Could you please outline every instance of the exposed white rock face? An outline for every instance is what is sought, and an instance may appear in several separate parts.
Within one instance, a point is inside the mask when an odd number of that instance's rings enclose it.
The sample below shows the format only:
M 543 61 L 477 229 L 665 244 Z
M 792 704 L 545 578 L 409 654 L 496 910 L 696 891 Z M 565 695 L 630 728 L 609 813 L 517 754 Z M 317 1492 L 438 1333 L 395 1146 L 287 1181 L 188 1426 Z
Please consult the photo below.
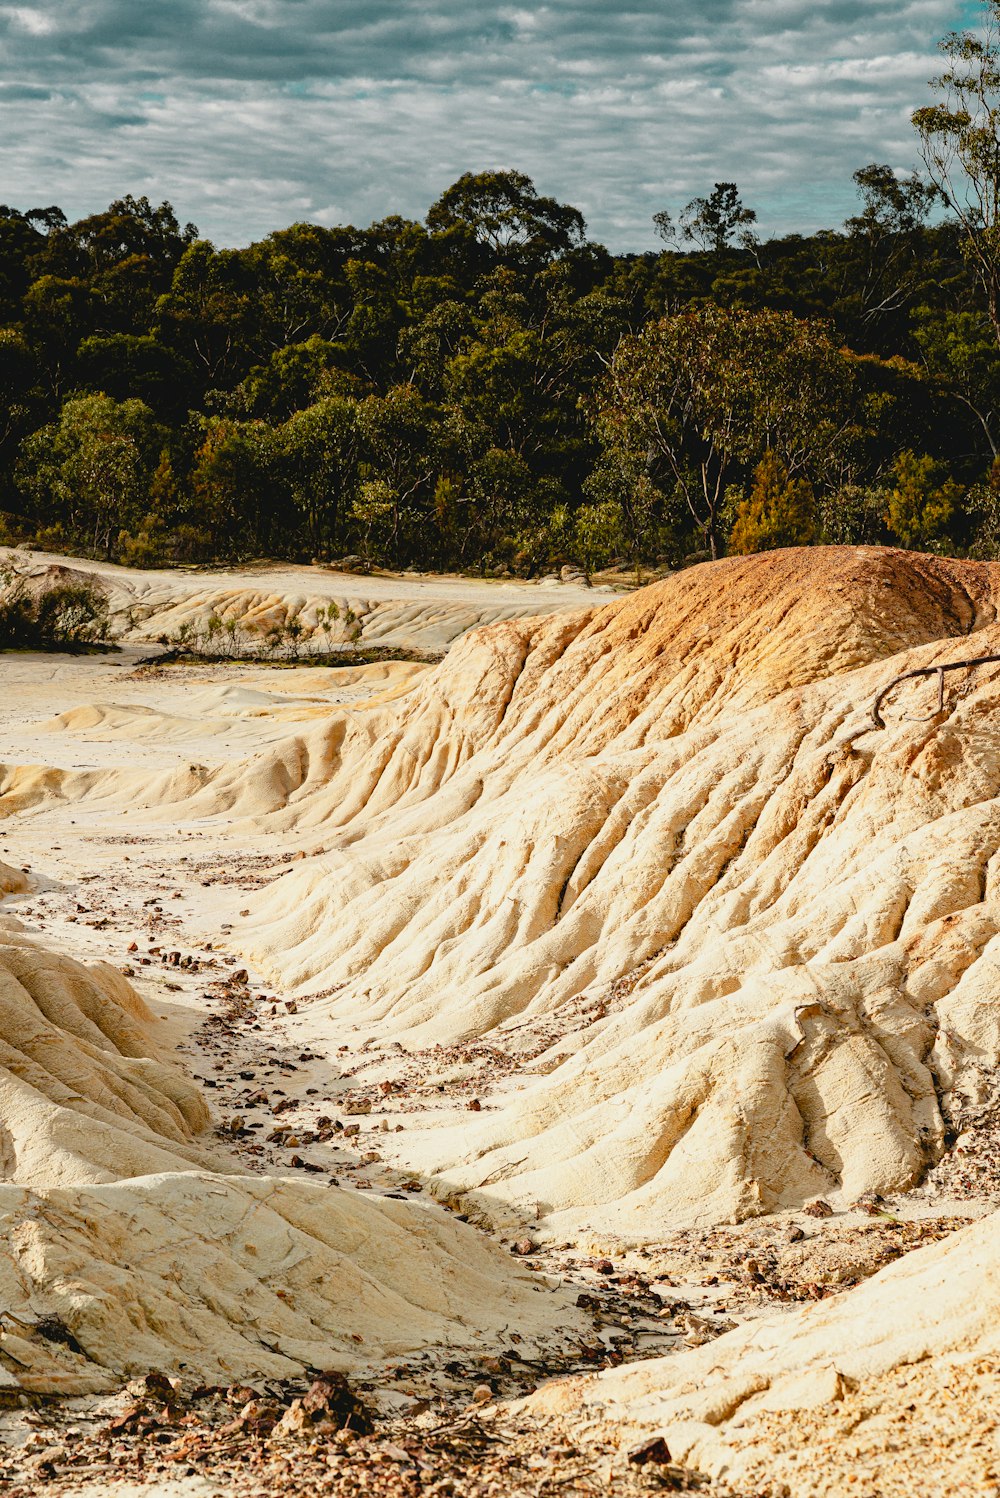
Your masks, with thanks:
M 533 1078 L 506 1106 L 451 1134 L 416 1142 L 421 1161 L 487 1204 L 547 1212 L 552 1233 L 589 1229 L 645 1238 L 670 1226 L 724 1221 L 800 1204 L 820 1193 L 839 1201 L 912 1185 L 942 1149 L 945 1125 L 986 1100 L 1000 1055 L 998 852 L 1000 845 L 1000 667 L 954 675 L 943 714 L 911 722 L 933 705 L 934 683 L 907 683 L 887 708 L 889 729 L 875 732 L 868 715 L 877 688 L 902 670 L 1000 650 L 995 600 L 998 569 L 879 550 L 829 550 L 741 559 L 689 572 L 586 616 L 504 624 L 471 636 L 391 711 L 332 719 L 280 751 L 204 779 L 192 804 L 267 817 L 267 825 L 322 834 L 325 849 L 256 899 L 244 942 L 257 961 L 300 989 L 336 990 L 323 1012 L 407 1045 L 482 1037 L 535 1053 Z
M 702 1347 L 593 1376 L 554 1381 L 525 1402 L 532 1415 L 557 1414 L 581 1425 L 617 1425 L 623 1446 L 639 1449 L 652 1438 L 664 1440 L 672 1460 L 722 1478 L 736 1490 L 809 1498 L 865 1492 L 899 1498 L 908 1493 L 988 1493 L 995 1485 L 999 1451 L 995 1413 L 1000 1377 L 1000 1213 L 933 1245 L 912 1253 L 851 1292 L 805 1309 L 748 1324 Z
M 294 1376 L 307 1368 L 358 1365 L 444 1343 L 472 1349 L 515 1319 L 527 1341 L 554 1336 L 575 1318 L 568 1297 L 529 1275 L 463 1224 L 450 1220 L 439 1208 L 364 1196 L 294 1179 L 232 1175 L 232 1162 L 198 1139 L 210 1118 L 195 1085 L 159 1053 L 151 1034 L 153 1016 L 123 975 L 105 963 L 92 969 L 25 937 L 7 917 L 0 952 L 0 1384 L 40 1392 L 84 1392 L 117 1386 L 125 1377 L 154 1368 L 220 1382 L 257 1375 Z
M 53 582 L 82 582 L 98 588 L 106 598 L 114 637 L 128 641 L 202 641 L 224 651 L 238 641 L 244 648 L 263 647 L 270 631 L 287 644 L 287 627 L 293 626 L 298 649 L 306 653 L 352 643 L 441 652 L 468 631 L 496 621 L 593 606 L 594 596 L 580 573 L 546 588 L 520 582 L 470 583 L 455 577 L 366 577 L 315 567 L 263 563 L 245 572 L 222 569 L 191 575 L 183 571 L 144 570 L 0 548 L 0 557 L 10 558 L 32 587 L 41 589 Z
M 543 1212 L 553 1233 L 589 1229 L 641 1238 L 675 1226 L 747 1217 L 824 1194 L 840 1201 L 912 1185 L 943 1147 L 944 1118 L 983 1101 L 1000 1049 L 997 971 L 1000 744 L 996 728 L 997 667 L 954 676 L 944 714 L 914 723 L 933 688 L 911 682 L 887 708 L 889 729 L 866 731 L 871 700 L 884 681 L 903 670 L 1000 648 L 994 591 L 999 569 L 873 548 L 772 553 L 694 569 L 589 613 L 505 622 L 471 634 L 403 696 L 382 706 L 336 711 L 248 761 L 161 773 L 11 769 L 0 780 L 0 812 L 44 807 L 54 798 L 127 799 L 151 816 L 242 819 L 275 835 L 314 832 L 324 850 L 254 899 L 242 944 L 264 970 L 300 990 L 337 990 L 313 1016 L 317 1026 L 350 1021 L 408 1045 L 485 1036 L 533 1051 L 535 1076 L 501 1110 L 413 1142 L 414 1158 L 452 1189 L 481 1192 L 488 1209 Z

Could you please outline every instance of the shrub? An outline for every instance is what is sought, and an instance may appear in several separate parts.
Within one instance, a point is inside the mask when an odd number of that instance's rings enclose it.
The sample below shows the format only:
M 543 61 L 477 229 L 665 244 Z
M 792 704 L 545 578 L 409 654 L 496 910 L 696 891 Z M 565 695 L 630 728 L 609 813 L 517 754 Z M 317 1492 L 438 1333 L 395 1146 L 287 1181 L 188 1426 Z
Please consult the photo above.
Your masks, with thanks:
M 735 520 L 728 539 L 728 552 L 743 555 L 784 547 L 809 545 L 815 538 L 815 502 L 812 488 L 807 480 L 790 478 L 785 462 L 772 450 L 768 451 L 755 470 L 750 496 L 738 504 Z
M 929 549 L 942 534 L 952 517 L 962 493 L 961 487 L 943 474 L 941 467 L 932 457 L 907 450 L 898 455 L 895 473 L 896 483 L 890 495 L 885 521 L 890 531 L 903 547 Z
M 38 589 L 33 589 L 29 580 L 9 565 L 0 575 L 0 650 L 16 648 L 56 651 L 73 651 L 109 643 L 110 627 L 107 601 L 100 589 L 85 583 L 55 581 Z

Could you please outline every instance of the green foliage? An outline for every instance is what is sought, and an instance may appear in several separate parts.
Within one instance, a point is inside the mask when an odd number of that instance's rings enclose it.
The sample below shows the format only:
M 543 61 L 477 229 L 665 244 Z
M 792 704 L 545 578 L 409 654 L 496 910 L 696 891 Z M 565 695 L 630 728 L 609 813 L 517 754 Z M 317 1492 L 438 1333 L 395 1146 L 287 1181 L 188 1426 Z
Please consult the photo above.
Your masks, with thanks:
M 205 420 L 203 439 L 193 456 L 189 480 L 199 519 L 208 527 L 217 549 L 227 554 L 259 555 L 281 550 L 283 513 L 274 502 L 276 473 L 280 454 L 279 438 L 273 428 L 263 421 L 238 422 L 225 417 Z
M 62 408 L 58 421 L 37 431 L 22 442 L 18 469 L 21 492 L 31 501 L 40 524 L 57 523 L 94 554 L 110 556 L 114 539 L 122 529 L 131 530 L 142 517 L 151 479 L 164 436 L 147 405 L 135 399 L 119 403 L 104 394 L 71 398 Z
M 962 493 L 961 486 L 954 481 L 943 476 L 940 464 L 927 454 L 918 456 L 908 449 L 898 456 L 895 471 L 895 484 L 889 495 L 888 508 L 884 518 L 890 533 L 903 547 L 929 549 L 939 540 L 954 512 Z
M 969 554 L 977 559 L 1000 560 L 1000 458 L 995 458 L 984 478 L 970 489 L 965 498 L 965 507 L 972 521 L 974 538 Z
M 784 462 L 773 450 L 768 450 L 754 471 L 752 487 L 748 496 L 738 504 L 728 543 L 730 553 L 744 555 L 784 547 L 810 545 L 816 536 L 815 500 L 812 486 L 807 479 L 792 479 Z
M 279 431 L 277 439 L 294 513 L 293 522 L 306 537 L 311 553 L 330 556 L 344 536 L 358 481 L 359 459 L 358 403 L 344 396 L 327 398 L 294 413 Z
M 615 557 L 630 549 L 625 529 L 625 518 L 622 508 L 611 500 L 606 499 L 601 502 L 581 505 L 576 513 L 574 523 L 574 551 L 588 576 L 593 572 L 608 565 Z
M 8 562 L 0 570 L 0 651 L 18 648 L 51 651 L 73 651 L 108 642 L 109 622 L 107 600 L 99 589 L 90 585 L 72 582 L 50 581 L 37 585 L 13 563 Z
M 586 239 L 583 217 L 514 170 L 465 174 L 442 194 L 422 223 L 394 214 L 365 228 L 296 223 L 242 249 L 219 249 L 179 221 L 170 205 L 128 196 L 73 224 L 55 207 L 0 212 L 0 537 L 146 565 L 270 556 L 309 561 L 360 552 L 373 564 L 530 573 L 562 566 L 680 564 L 693 555 L 800 540 L 886 542 L 902 531 L 912 543 L 992 555 L 995 503 L 983 475 L 1000 445 L 1000 345 L 987 263 L 993 207 L 955 196 L 937 166 L 975 167 L 981 188 L 1000 191 L 989 147 L 997 51 L 989 29 L 978 41 L 951 40 L 936 114 L 918 117 L 932 181 L 873 162 L 855 173 L 859 209 L 840 230 L 760 241 L 736 183 L 721 182 L 656 224 L 672 248 L 616 257 Z M 946 462 L 969 497 L 942 521 L 941 499 L 892 500 L 900 452 Z M 954 216 L 934 223 L 939 179 Z M 785 478 L 754 472 L 771 461 L 784 465 Z
M 720 516 L 727 485 L 752 470 L 768 450 L 780 457 L 791 475 L 822 478 L 836 467 L 847 426 L 852 394 L 852 369 L 823 328 L 778 311 L 740 312 L 709 306 L 650 323 L 640 336 L 622 339 L 598 398 L 598 430 L 608 463 L 617 467 L 625 488 L 638 490 L 644 484 L 679 492 L 713 557 L 720 543 Z
M 938 94 L 937 102 L 914 111 L 913 122 L 919 136 L 924 162 L 932 180 L 961 227 L 963 251 L 985 292 L 988 315 L 1000 341 L 1000 0 L 983 0 L 984 17 L 981 31 L 952 33 L 939 44 L 948 64 L 944 72 L 932 85 Z
M 537 193 L 531 180 L 518 171 L 489 171 L 480 173 L 466 173 L 441 196 L 427 214 L 428 227 L 438 234 L 459 228 L 467 229 L 477 240 L 495 253 L 545 256 L 566 251 L 583 241 L 586 222 L 577 210 Z
M 731 182 L 716 183 L 709 197 L 697 197 L 689 202 L 680 213 L 679 230 L 674 227 L 669 211 L 663 210 L 654 215 L 654 223 L 661 238 L 670 244 L 679 238 L 718 254 L 726 250 L 735 242 L 747 247 L 754 242 L 752 227 L 757 218 L 756 212 L 743 204 L 737 185 Z

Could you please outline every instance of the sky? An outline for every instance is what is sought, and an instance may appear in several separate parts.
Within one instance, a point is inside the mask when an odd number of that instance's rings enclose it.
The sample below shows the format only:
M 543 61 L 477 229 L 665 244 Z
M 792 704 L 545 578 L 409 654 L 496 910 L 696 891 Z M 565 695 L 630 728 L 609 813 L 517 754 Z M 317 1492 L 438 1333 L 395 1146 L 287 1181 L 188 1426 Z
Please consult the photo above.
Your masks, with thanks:
M 49 0 L 0 3 L 0 200 L 22 209 L 56 203 L 75 219 L 127 193 L 171 200 L 178 215 L 220 245 L 241 245 L 297 220 L 365 225 L 394 213 L 418 219 L 462 172 L 514 167 L 530 175 L 537 189 L 583 211 L 590 235 L 620 252 L 655 248 L 651 216 L 664 207 L 673 213 L 719 180 L 736 181 L 765 234 L 837 227 L 856 207 L 851 172 L 874 160 L 908 171 L 919 162 L 909 112 L 929 99 L 927 81 L 940 67 L 935 43 L 949 31 L 981 19 L 979 0 L 622 0 L 555 0 L 545 5 L 474 0 Z

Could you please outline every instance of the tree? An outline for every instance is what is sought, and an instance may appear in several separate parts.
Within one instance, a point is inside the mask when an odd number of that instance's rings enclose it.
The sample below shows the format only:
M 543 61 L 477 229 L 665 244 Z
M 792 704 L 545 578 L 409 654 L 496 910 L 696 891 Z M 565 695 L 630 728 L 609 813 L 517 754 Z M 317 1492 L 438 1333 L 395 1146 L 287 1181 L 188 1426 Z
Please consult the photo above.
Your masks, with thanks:
M 652 216 L 658 232 L 668 244 L 680 239 L 696 244 L 700 249 L 718 253 L 731 246 L 734 241 L 745 248 L 755 242 L 751 226 L 757 221 L 757 213 L 743 204 L 737 185 L 731 182 L 716 182 L 710 196 L 693 198 L 681 211 L 678 230 L 667 210 Z
M 896 483 L 890 494 L 885 523 L 903 547 L 925 549 L 940 537 L 952 515 L 961 492 L 960 486 L 952 480 L 942 478 L 941 465 L 928 455 L 917 455 L 908 449 L 899 455 L 896 465 Z
M 164 344 L 179 351 L 200 373 L 203 382 L 214 385 L 242 375 L 251 362 L 249 355 L 256 318 L 253 280 L 246 262 L 238 251 L 217 251 L 209 241 L 196 240 L 187 246 L 173 272 L 169 289 L 157 302 L 152 333 Z
M 745 555 L 782 547 L 810 545 L 815 538 L 815 504 L 812 486 L 807 479 L 792 479 L 783 461 L 773 450 L 768 450 L 754 471 L 753 482 L 749 496 L 738 505 L 734 523 L 729 535 L 728 551 L 733 554 Z
M 1000 352 L 988 318 L 983 312 L 972 310 L 955 311 L 924 306 L 916 309 L 913 335 L 921 351 L 928 374 L 942 390 L 972 413 L 979 425 L 994 459 L 1000 452 Z
M 639 336 L 622 339 L 597 397 L 597 429 L 606 458 L 631 486 L 650 481 L 665 495 L 678 494 L 714 558 L 719 552 L 720 514 L 727 483 L 754 468 L 769 448 L 781 457 L 791 477 L 821 477 L 843 443 L 852 409 L 852 371 L 824 327 L 776 311 L 744 312 L 709 306 L 650 323 Z
M 86 388 L 108 394 L 119 400 L 135 396 L 157 411 L 177 416 L 186 411 L 195 380 L 192 366 L 180 355 L 149 336 L 118 333 L 86 338 L 80 343 L 77 353 L 78 383 Z
M 45 275 L 35 280 L 25 294 L 23 306 L 23 324 L 27 337 L 46 365 L 52 389 L 57 395 L 67 386 L 80 340 L 92 332 L 98 313 L 98 303 L 92 288 L 81 278 L 63 278 Z
M 253 366 L 233 394 L 232 405 L 237 410 L 275 422 L 285 421 L 296 411 L 305 409 L 322 395 L 357 383 L 338 366 L 344 350 L 315 334 L 302 343 L 294 343 L 275 350 L 266 364 Z
M 846 221 L 845 228 L 861 254 L 852 277 L 851 297 L 857 302 L 859 315 L 864 322 L 885 318 L 907 305 L 927 274 L 919 250 L 920 232 L 940 195 L 937 187 L 914 175 L 900 176 L 887 164 L 871 163 L 852 174 L 862 201 L 861 212 Z
M 34 503 L 36 518 L 43 524 L 59 523 L 94 553 L 110 556 L 119 531 L 134 529 L 146 511 L 151 479 L 165 436 L 147 405 L 134 399 L 119 403 L 102 393 L 74 398 L 64 404 L 58 421 L 35 432 L 21 444 L 18 469 L 21 491 Z
M 37 397 L 38 361 L 23 335 L 17 329 L 0 327 L 0 453 L 26 431 Z
M 345 274 L 347 263 L 365 252 L 365 236 L 357 230 L 326 229 L 316 225 L 299 223 L 274 233 L 245 251 L 242 258 L 255 287 L 262 346 L 273 349 L 308 341 L 313 335 L 329 341 L 343 336 L 351 310 L 352 296 Z
M 283 495 L 276 471 L 282 457 L 275 430 L 264 421 L 237 422 L 223 417 L 204 421 L 204 438 L 194 457 L 190 478 L 192 494 L 197 504 L 195 519 L 210 528 L 218 548 L 247 555 L 262 555 L 270 551 L 285 555 L 294 549 L 294 521 L 281 502 Z
M 579 211 L 552 198 L 538 195 L 531 179 L 521 172 L 511 170 L 466 173 L 444 192 L 427 214 L 427 225 L 434 233 L 442 233 L 458 225 L 465 226 L 479 243 L 488 247 L 500 258 L 530 254 L 546 257 L 563 253 L 584 241 L 586 224 Z
M 356 489 L 358 460 L 357 403 L 349 398 L 336 396 L 327 398 L 293 414 L 280 430 L 279 436 L 290 495 L 311 553 L 322 552 L 337 545 Z
M 156 299 L 168 290 L 174 269 L 188 246 L 197 238 L 197 229 L 189 222 L 182 231 L 169 201 L 154 207 L 145 196 L 138 198 L 128 195 L 111 203 L 107 210 L 87 217 L 64 228 L 57 236 L 61 253 L 73 256 L 78 274 L 85 275 L 104 307 L 105 328 L 123 332 L 146 333 Z
M 938 45 L 949 63 L 944 73 L 930 83 L 940 96 L 939 102 L 916 110 L 911 118 L 920 138 L 922 156 L 930 177 L 961 226 L 964 252 L 983 288 L 994 333 L 1000 343 L 1000 0 L 982 0 L 986 15 L 982 36 L 968 31 L 952 33 Z
M 366 547 L 398 564 L 417 547 L 433 551 L 429 524 L 433 511 L 435 483 L 439 470 L 437 412 L 411 385 L 392 386 L 384 397 L 370 396 L 356 404 L 361 483 L 352 507 L 353 518 L 361 528 Z

